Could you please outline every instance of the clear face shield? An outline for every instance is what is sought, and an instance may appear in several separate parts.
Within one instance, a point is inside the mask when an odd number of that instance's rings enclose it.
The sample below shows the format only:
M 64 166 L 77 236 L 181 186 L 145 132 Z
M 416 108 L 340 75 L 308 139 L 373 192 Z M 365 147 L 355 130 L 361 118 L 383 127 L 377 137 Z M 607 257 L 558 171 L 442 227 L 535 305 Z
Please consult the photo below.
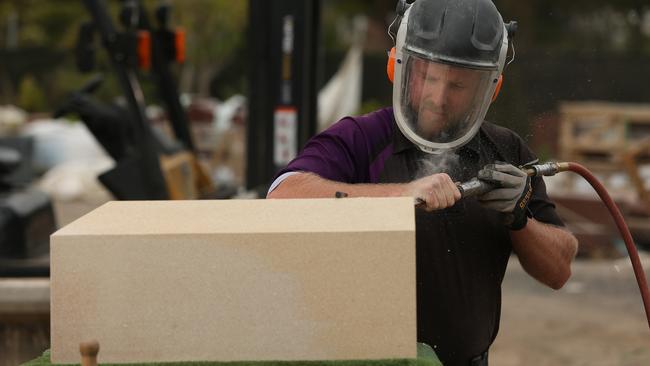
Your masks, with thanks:
M 473 69 L 429 60 L 405 53 L 400 66 L 396 68 L 393 101 L 395 118 L 402 133 L 424 151 L 431 153 L 439 153 L 456 148 L 465 144 L 478 132 L 492 100 L 499 71 Z

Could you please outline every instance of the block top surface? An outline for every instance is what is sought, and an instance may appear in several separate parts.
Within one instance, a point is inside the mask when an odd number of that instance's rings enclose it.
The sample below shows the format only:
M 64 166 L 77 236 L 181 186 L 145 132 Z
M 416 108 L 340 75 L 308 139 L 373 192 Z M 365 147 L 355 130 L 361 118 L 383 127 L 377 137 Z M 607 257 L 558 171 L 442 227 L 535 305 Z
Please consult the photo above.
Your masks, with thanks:
M 394 198 L 299 199 L 220 200 L 176 201 L 113 201 L 105 204 L 57 231 L 53 236 L 90 235 L 143 235 L 239 233 L 274 233 L 317 232 L 414 231 L 415 225 L 413 199 L 409 197 Z

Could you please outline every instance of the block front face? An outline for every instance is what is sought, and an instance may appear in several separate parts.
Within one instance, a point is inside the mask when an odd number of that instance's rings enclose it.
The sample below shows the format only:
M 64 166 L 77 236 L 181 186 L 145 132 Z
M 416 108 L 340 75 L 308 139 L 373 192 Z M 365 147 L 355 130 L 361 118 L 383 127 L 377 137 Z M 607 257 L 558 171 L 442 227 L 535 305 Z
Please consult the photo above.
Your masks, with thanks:
M 416 356 L 415 250 L 413 227 L 407 222 L 404 230 L 341 232 L 259 232 L 251 219 L 249 233 L 218 232 L 195 234 L 138 235 L 126 232 L 117 234 L 77 235 L 71 232 L 53 236 L 51 252 L 51 277 L 52 361 L 58 363 L 79 362 L 78 346 L 81 341 L 96 339 L 101 343 L 99 362 L 137 362 L 198 360 L 294 360 L 412 358 Z M 315 200 L 316 209 L 328 200 Z M 408 201 L 396 200 L 397 207 Z

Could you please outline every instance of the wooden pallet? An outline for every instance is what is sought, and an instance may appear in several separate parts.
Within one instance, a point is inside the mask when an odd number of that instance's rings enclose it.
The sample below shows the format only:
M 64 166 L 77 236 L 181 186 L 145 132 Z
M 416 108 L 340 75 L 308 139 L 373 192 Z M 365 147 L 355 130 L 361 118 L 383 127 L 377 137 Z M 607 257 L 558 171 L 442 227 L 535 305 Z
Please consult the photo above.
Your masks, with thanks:
M 622 171 L 620 155 L 635 143 L 650 137 L 650 104 L 630 104 L 599 102 L 565 102 L 560 105 L 561 124 L 560 137 L 560 152 L 562 160 L 577 161 L 597 171 Z M 650 154 L 645 154 L 647 158 L 650 158 Z
M 650 163 L 650 104 L 631 104 L 600 102 L 565 102 L 560 104 L 560 116 L 561 120 L 560 137 L 560 159 L 564 161 L 574 161 L 584 165 L 593 172 L 601 176 L 605 181 L 615 173 L 624 173 L 629 176 L 630 184 L 625 187 L 620 187 L 621 191 L 630 190 L 636 190 L 640 198 L 647 202 L 648 211 L 650 212 L 650 196 L 639 173 L 639 165 Z M 612 193 L 616 195 L 615 188 Z

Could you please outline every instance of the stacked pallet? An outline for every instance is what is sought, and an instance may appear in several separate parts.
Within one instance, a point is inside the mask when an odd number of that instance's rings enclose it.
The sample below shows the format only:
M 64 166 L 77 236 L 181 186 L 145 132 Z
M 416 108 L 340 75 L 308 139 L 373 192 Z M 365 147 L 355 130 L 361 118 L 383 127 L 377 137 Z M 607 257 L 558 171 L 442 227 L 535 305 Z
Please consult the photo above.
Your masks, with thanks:
M 650 104 L 630 104 L 603 102 L 565 102 L 560 104 L 560 160 L 577 162 L 585 166 L 600 178 L 619 205 L 624 214 L 637 242 L 650 242 L 650 223 L 647 219 L 650 214 L 650 178 L 644 175 L 645 167 L 650 161 Z M 558 210 L 570 227 L 576 234 L 581 242 L 581 248 L 587 255 L 606 252 L 605 257 L 617 251 L 616 246 L 619 236 L 604 206 L 585 202 L 598 200 L 590 189 L 586 190 L 581 178 L 574 175 L 569 175 L 564 178 L 563 190 L 552 195 L 558 206 Z M 590 207 L 587 215 L 583 208 Z

